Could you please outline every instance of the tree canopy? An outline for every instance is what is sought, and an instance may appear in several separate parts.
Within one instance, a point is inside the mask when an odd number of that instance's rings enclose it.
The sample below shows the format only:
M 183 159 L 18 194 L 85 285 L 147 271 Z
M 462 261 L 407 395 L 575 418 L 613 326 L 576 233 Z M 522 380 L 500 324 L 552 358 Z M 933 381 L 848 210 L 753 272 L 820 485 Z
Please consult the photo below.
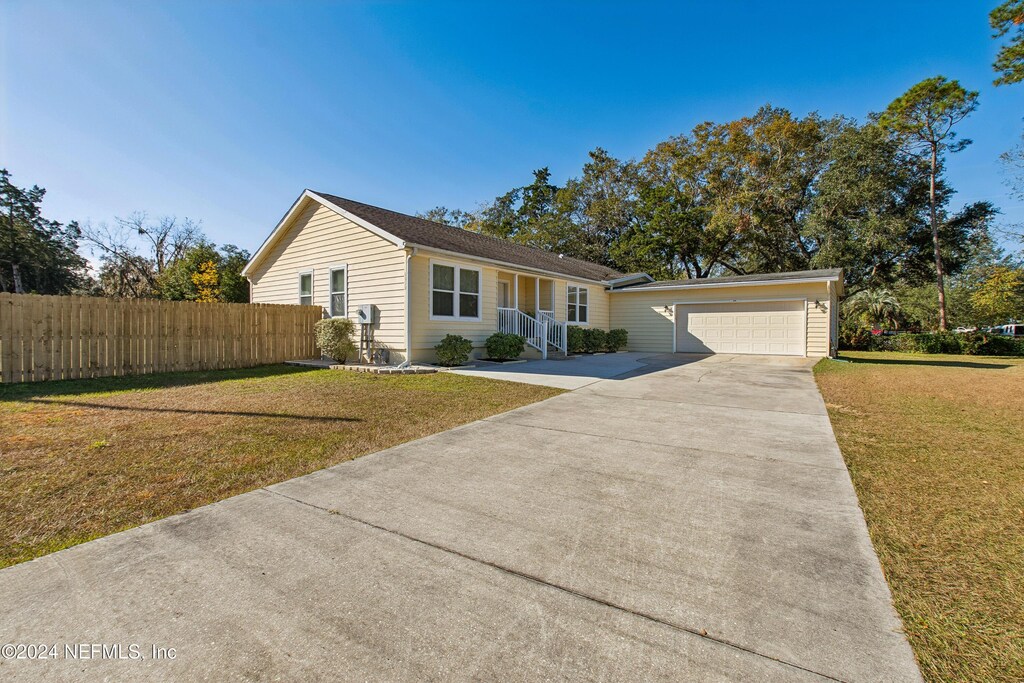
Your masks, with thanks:
M 929 159 L 929 212 L 939 312 L 939 330 L 947 329 L 947 317 L 944 280 L 946 276 L 944 260 L 943 228 L 939 215 L 938 183 L 945 152 L 958 152 L 971 143 L 969 139 L 958 139 L 954 127 L 972 113 L 978 107 L 978 93 L 964 89 L 956 80 L 950 81 L 941 75 L 921 81 L 891 103 L 878 119 L 880 125 L 893 131 L 910 150 L 918 152 Z
M 1001 46 L 992 67 L 999 74 L 994 81 L 995 85 L 1008 85 L 1024 80 L 1024 0 L 1007 0 L 992 10 L 989 16 L 990 24 L 994 32 L 993 37 L 999 39 L 1010 36 Z
M 66 294 L 88 287 L 89 283 L 86 260 L 77 252 L 81 233 L 77 222 L 65 224 L 44 218 L 41 205 L 46 191 L 36 185 L 27 190 L 13 184 L 8 169 L 0 169 L 0 291 L 16 293 Z

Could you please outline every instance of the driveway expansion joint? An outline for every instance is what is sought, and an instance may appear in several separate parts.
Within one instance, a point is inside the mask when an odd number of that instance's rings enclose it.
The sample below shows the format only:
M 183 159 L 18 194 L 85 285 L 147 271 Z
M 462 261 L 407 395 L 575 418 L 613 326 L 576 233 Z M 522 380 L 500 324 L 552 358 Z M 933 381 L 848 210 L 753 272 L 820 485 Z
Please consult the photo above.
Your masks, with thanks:
M 687 447 L 656 441 L 648 441 L 618 436 L 611 436 L 603 434 L 521 423 L 506 419 L 495 419 L 503 416 L 499 415 L 491 418 L 483 418 L 480 422 L 490 422 L 501 425 L 510 425 L 522 428 L 534 429 L 599 438 L 678 450 L 696 450 L 709 454 L 755 460 L 789 466 L 796 466 L 819 470 L 846 471 L 846 466 L 828 466 L 802 462 L 784 460 L 767 456 L 758 457 L 743 453 L 727 452 L 702 447 L 698 448 Z
M 717 645 L 742 652 L 820 677 L 824 680 L 847 683 L 845 680 L 800 665 L 783 659 L 766 654 L 720 637 L 711 636 L 706 629 L 699 629 L 671 622 L 661 618 L 622 606 L 608 600 L 548 581 L 540 577 L 493 562 L 472 556 L 452 548 L 421 539 L 397 530 L 365 520 L 337 509 L 328 508 L 264 487 L 262 491 L 334 516 L 338 516 L 355 523 L 402 539 L 446 553 L 519 579 L 528 581 L 566 594 L 643 620 L 664 627 L 709 641 Z
M 598 393 L 597 391 L 582 392 L 589 396 L 596 396 L 616 400 L 626 400 L 665 403 L 684 405 L 698 405 L 713 408 L 733 409 L 744 412 L 752 411 L 779 414 L 785 414 L 827 417 L 827 413 L 786 410 L 780 410 L 768 408 L 759 408 L 740 406 L 735 406 L 704 402 L 687 401 L 675 399 L 640 397 Z

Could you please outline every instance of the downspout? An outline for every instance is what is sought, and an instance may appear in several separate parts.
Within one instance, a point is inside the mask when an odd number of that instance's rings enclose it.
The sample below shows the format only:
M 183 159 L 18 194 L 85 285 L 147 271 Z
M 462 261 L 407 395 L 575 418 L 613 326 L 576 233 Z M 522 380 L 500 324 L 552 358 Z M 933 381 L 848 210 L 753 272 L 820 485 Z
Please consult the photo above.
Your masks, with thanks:
M 410 367 L 412 363 L 411 334 L 411 259 L 417 254 L 417 246 L 406 250 L 405 275 L 405 299 L 404 303 L 405 307 L 404 316 L 406 359 L 397 367 L 402 368 Z

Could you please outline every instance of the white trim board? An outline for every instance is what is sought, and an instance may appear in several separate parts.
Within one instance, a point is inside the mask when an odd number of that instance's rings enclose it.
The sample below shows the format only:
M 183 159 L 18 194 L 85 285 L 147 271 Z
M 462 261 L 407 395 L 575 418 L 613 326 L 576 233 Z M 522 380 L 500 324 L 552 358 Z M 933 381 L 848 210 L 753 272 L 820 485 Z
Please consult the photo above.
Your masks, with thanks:
M 341 263 L 332 265 L 328 267 L 328 299 L 326 309 L 331 318 L 348 318 L 350 305 L 349 272 L 349 268 L 347 263 Z M 336 316 L 333 311 L 333 297 L 334 293 L 333 286 L 333 273 L 338 270 L 344 270 L 344 288 L 343 292 L 345 313 Z
M 482 268 L 473 265 L 465 266 L 458 263 L 449 262 L 430 258 L 428 262 L 428 316 L 430 321 L 455 322 L 482 322 L 483 316 L 483 293 L 484 281 Z M 433 308 L 433 299 L 434 287 L 433 282 L 435 265 L 453 268 L 453 316 L 435 315 Z M 478 277 L 477 306 L 478 312 L 476 317 L 463 316 L 459 315 L 460 307 L 460 295 L 463 293 L 460 288 L 460 274 L 462 270 L 468 270 L 476 272 Z M 444 292 L 448 290 L 436 290 Z M 473 294 L 467 291 L 466 294 Z
M 609 294 L 666 291 L 684 291 L 692 289 L 721 288 L 798 284 L 825 283 L 838 281 L 838 275 L 829 277 L 790 279 L 766 280 L 716 283 L 712 282 L 695 284 L 658 286 L 647 286 L 609 290 Z

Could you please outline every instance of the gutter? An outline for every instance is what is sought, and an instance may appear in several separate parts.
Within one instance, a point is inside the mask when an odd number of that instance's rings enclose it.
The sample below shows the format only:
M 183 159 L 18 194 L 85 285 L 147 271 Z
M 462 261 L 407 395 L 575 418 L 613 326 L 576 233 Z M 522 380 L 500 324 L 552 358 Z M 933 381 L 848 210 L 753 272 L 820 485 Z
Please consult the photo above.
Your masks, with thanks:
M 839 280 L 838 276 L 791 279 L 762 280 L 735 282 L 711 283 L 659 286 L 640 286 L 617 289 L 611 289 L 609 293 L 646 292 L 696 289 L 742 287 L 747 286 L 779 285 L 835 282 Z
M 427 246 L 409 243 L 407 241 L 406 245 L 415 249 L 422 249 L 426 252 L 436 253 L 469 261 L 478 261 L 503 266 L 510 269 L 552 277 L 573 282 L 583 282 L 603 286 L 607 286 L 605 281 L 579 277 L 572 275 L 539 269 L 498 260 Z

